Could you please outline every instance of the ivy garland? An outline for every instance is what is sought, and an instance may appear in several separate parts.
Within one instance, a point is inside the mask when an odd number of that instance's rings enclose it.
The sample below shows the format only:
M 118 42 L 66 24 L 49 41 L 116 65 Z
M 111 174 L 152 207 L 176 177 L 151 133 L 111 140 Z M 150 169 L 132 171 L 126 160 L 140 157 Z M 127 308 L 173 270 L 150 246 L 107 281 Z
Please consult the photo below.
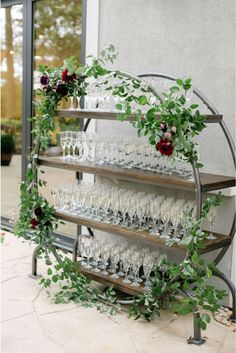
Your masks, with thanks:
M 131 106 L 133 101 L 142 107 L 149 106 L 147 111 L 144 115 L 141 109 L 137 109 L 133 124 L 140 136 L 142 132 L 163 156 L 177 156 L 198 167 L 200 166 L 193 137 L 197 135 L 205 127 L 204 117 L 199 114 L 196 103 L 188 107 L 186 103 L 186 94 L 191 86 L 191 80 L 177 80 L 175 85 L 167 92 L 163 94 L 164 99 L 154 104 L 150 104 L 148 96 L 153 93 L 153 88 L 137 79 L 126 76 L 120 72 L 106 69 L 105 64 L 113 62 L 117 55 L 112 45 L 102 52 L 99 58 L 93 58 L 92 65 L 78 66 L 74 57 L 65 60 L 63 68 L 51 68 L 42 65 L 38 68 L 41 74 L 40 80 L 42 87 L 35 92 L 42 98 L 35 103 L 36 116 L 31 119 L 34 126 L 32 132 L 36 142 L 32 151 L 28 156 L 28 167 L 25 181 L 21 185 L 21 201 L 20 216 L 14 230 L 15 236 L 28 239 L 27 231 L 30 230 L 32 240 L 41 247 L 41 252 L 48 266 L 47 277 L 41 279 L 41 284 L 48 288 L 52 283 L 59 283 L 61 287 L 54 299 L 56 303 L 73 301 L 87 307 L 95 306 L 101 311 L 108 311 L 113 314 L 120 309 L 112 285 L 104 292 L 90 286 L 90 280 L 80 272 L 80 263 L 73 263 L 66 255 L 62 255 L 53 245 L 54 239 L 53 232 L 57 229 L 59 222 L 55 216 L 55 209 L 38 193 L 38 187 L 46 186 L 46 181 L 38 176 L 37 163 L 39 148 L 47 148 L 51 133 L 55 128 L 54 121 L 60 101 L 71 96 L 85 96 L 89 78 L 103 78 L 102 84 L 106 84 L 106 89 L 111 90 L 113 95 L 123 98 L 123 103 L 117 104 L 117 109 L 122 110 L 118 115 L 118 120 L 124 120 L 132 113 Z M 151 288 L 150 292 L 132 298 L 132 304 L 129 308 L 129 316 L 136 318 L 143 317 L 148 320 L 160 314 L 160 309 L 167 308 L 176 313 L 183 315 L 192 312 L 197 305 L 212 312 L 217 311 L 220 307 L 219 301 L 225 296 L 225 292 L 207 284 L 208 279 L 212 277 L 212 270 L 216 268 L 213 263 L 206 265 L 203 259 L 200 255 L 200 251 L 204 246 L 203 242 L 207 235 L 200 229 L 211 207 L 220 206 L 221 200 L 220 194 L 206 200 L 203 206 L 200 218 L 197 220 L 189 213 L 190 224 L 187 256 L 184 261 L 179 264 L 172 264 L 165 259 L 154 269 Z M 206 329 L 206 325 L 210 322 L 210 316 L 204 312 L 199 319 L 199 324 L 202 329 Z M 194 282 L 193 297 L 178 298 L 179 290 L 187 291 L 191 288 Z M 113 87 L 107 85 L 111 77 L 121 81 Z M 51 254 L 57 261 L 51 262 Z

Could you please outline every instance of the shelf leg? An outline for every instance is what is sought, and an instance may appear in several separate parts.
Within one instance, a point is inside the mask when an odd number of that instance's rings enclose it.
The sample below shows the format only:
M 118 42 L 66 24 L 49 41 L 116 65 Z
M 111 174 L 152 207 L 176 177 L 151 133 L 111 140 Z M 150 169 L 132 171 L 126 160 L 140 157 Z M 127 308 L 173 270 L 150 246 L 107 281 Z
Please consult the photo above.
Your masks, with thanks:
M 200 318 L 200 312 L 197 305 L 194 307 L 193 316 L 193 328 L 194 333 L 193 337 L 190 336 L 187 340 L 188 344 L 202 345 L 203 344 L 207 341 L 201 337 L 201 330 L 200 326 L 198 322 Z M 179 291 L 189 298 L 191 298 L 191 295 L 181 288 L 179 288 Z
M 29 277 L 35 279 L 41 278 L 42 276 L 43 275 L 38 275 L 37 272 L 37 259 L 38 261 L 37 257 L 39 252 L 41 248 L 41 247 L 39 244 L 35 249 L 32 256 L 32 271 L 30 275 L 29 273 Z
M 201 334 L 201 329 L 199 324 L 196 320 L 200 318 L 200 313 L 197 307 L 193 313 L 193 323 L 194 333 L 193 337 L 191 337 L 187 340 L 189 344 L 201 345 L 205 343 L 207 341 L 204 339 L 202 339 Z
M 231 293 L 232 297 L 232 313 L 230 318 L 228 319 L 234 323 L 236 322 L 236 289 L 232 281 L 223 273 L 219 271 L 213 271 L 213 275 L 221 279 L 225 282 L 229 289 Z
M 77 237 L 74 242 L 73 246 L 72 261 L 75 262 L 77 261 L 78 244 L 78 237 Z

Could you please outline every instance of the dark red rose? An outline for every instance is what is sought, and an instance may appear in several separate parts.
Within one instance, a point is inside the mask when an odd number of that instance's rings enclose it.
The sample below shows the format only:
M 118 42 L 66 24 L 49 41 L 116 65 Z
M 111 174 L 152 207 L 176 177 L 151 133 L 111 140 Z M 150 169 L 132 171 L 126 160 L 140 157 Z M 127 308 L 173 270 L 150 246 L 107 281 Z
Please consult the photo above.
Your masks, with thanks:
M 38 226 L 39 222 L 34 218 L 33 219 L 32 218 L 30 222 L 32 227 L 34 229 Z
M 158 151 L 162 154 L 168 156 L 172 155 L 174 148 L 171 141 L 163 140 L 165 139 L 161 139 L 159 140 L 161 141 L 157 142 L 156 147 L 157 151 Z
M 37 207 L 34 211 L 35 215 L 38 217 L 42 216 L 43 214 L 42 208 L 41 207 Z
M 40 81 L 41 85 L 45 85 L 44 86 L 48 85 L 49 81 L 49 77 L 47 75 L 43 75 L 40 77 Z
M 68 89 L 66 85 L 64 84 L 59 84 L 56 89 L 56 93 L 58 93 L 62 95 L 62 96 L 66 96 L 68 93 Z
M 71 81 L 76 80 L 76 76 L 77 77 L 75 73 L 71 74 L 73 75 L 68 75 L 68 70 L 66 69 L 62 72 L 61 77 L 64 82 L 67 82 Z

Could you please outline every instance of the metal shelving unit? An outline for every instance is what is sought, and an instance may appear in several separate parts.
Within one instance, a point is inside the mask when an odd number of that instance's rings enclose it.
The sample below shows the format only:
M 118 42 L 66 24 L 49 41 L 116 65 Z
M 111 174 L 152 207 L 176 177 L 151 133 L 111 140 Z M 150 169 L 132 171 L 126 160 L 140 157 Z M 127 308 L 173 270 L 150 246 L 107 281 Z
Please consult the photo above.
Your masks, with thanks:
M 86 173 L 109 177 L 140 183 L 148 184 L 188 191 L 195 192 L 196 196 L 197 210 L 197 216 L 199 216 L 201 210 L 203 193 L 208 191 L 224 189 L 235 186 L 235 178 L 222 175 L 202 173 L 193 166 L 194 181 L 188 181 L 176 174 L 168 176 L 164 176 L 155 172 L 138 170 L 127 170 L 118 166 L 111 166 L 107 165 L 99 166 L 89 162 L 79 163 L 68 162 L 59 157 L 50 157 L 40 156 L 38 160 L 39 166 L 45 166 L 54 168 L 70 170 L 81 173 Z M 122 228 L 118 226 L 103 223 L 77 216 L 70 215 L 57 212 L 56 216 L 60 219 L 87 227 L 91 234 L 91 228 L 103 231 L 109 236 L 110 233 L 142 240 L 152 242 L 156 244 L 160 247 L 166 247 L 165 241 L 158 237 L 153 237 L 147 232 L 141 232 L 137 230 L 130 230 Z M 87 119 L 83 127 L 83 132 L 87 129 L 91 119 L 117 120 L 117 112 L 90 111 L 79 109 L 73 110 L 58 110 L 58 117 L 72 117 L 80 119 Z M 231 137 L 224 122 L 223 117 L 199 91 L 194 88 L 193 92 L 207 107 L 211 114 L 207 115 L 205 121 L 208 124 L 216 123 L 220 125 L 228 143 L 235 165 L 235 148 Z M 206 246 L 202 253 L 210 252 L 217 249 L 221 249 L 214 261 L 217 264 L 225 254 L 231 243 L 234 235 L 235 217 L 234 217 L 229 235 L 216 234 L 217 238 L 214 240 L 205 240 Z M 117 289 L 129 294 L 136 295 L 142 293 L 142 287 L 134 288 L 128 285 L 124 285 L 121 280 L 114 280 L 107 276 L 86 269 L 82 269 L 83 273 L 95 280 L 107 284 L 112 283 Z M 233 311 L 232 320 L 235 320 L 235 308 L 236 302 L 235 289 L 231 281 L 222 273 L 214 274 L 221 278 L 228 286 L 231 292 L 233 299 Z M 135 78 L 140 80 L 144 80 L 148 77 L 155 77 L 175 80 L 174 77 L 162 74 L 150 73 L 152 74 L 142 74 Z M 193 343 L 198 344 L 202 343 L 200 327 L 194 322 L 194 332 Z M 72 252 L 74 261 L 77 259 L 78 241 L 78 236 L 74 243 Z M 185 246 L 175 245 L 167 248 L 170 250 L 186 252 Z M 33 258 L 33 274 L 37 274 L 36 265 L 37 267 L 36 253 Z M 159 99 L 160 96 L 151 85 L 152 91 Z M 196 311 L 194 318 L 198 317 L 199 313 Z M 124 73 L 125 77 L 131 74 Z M 128 120 L 132 121 L 133 115 Z M 60 249 L 60 243 L 56 246 Z

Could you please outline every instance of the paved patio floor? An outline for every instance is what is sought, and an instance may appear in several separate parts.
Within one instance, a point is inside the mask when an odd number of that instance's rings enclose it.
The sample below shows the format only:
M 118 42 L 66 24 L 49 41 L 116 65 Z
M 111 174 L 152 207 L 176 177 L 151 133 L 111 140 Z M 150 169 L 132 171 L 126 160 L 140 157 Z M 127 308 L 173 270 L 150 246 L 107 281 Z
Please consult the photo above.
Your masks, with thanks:
M 2 266 L 1 270 L 2 298 L 1 315 L 2 325 L 2 353 L 142 353 L 154 353 L 158 352 L 165 353 L 190 353 L 194 352 L 209 353 L 233 353 L 235 349 L 235 325 L 226 326 L 213 320 L 204 334 L 207 338 L 207 342 L 200 347 L 186 344 L 186 340 L 192 333 L 192 319 L 191 315 L 179 318 L 171 313 L 163 312 L 160 318 L 151 323 L 128 319 L 124 312 L 112 317 L 101 314 L 94 309 L 85 309 L 73 304 L 53 304 L 45 289 L 41 288 L 37 281 L 28 277 L 31 267 L 31 257 L 34 246 L 27 242 L 23 242 L 7 232 L 2 232 L 5 239 L 2 245 Z M 39 268 L 40 273 L 45 273 L 45 267 L 41 262 Z

